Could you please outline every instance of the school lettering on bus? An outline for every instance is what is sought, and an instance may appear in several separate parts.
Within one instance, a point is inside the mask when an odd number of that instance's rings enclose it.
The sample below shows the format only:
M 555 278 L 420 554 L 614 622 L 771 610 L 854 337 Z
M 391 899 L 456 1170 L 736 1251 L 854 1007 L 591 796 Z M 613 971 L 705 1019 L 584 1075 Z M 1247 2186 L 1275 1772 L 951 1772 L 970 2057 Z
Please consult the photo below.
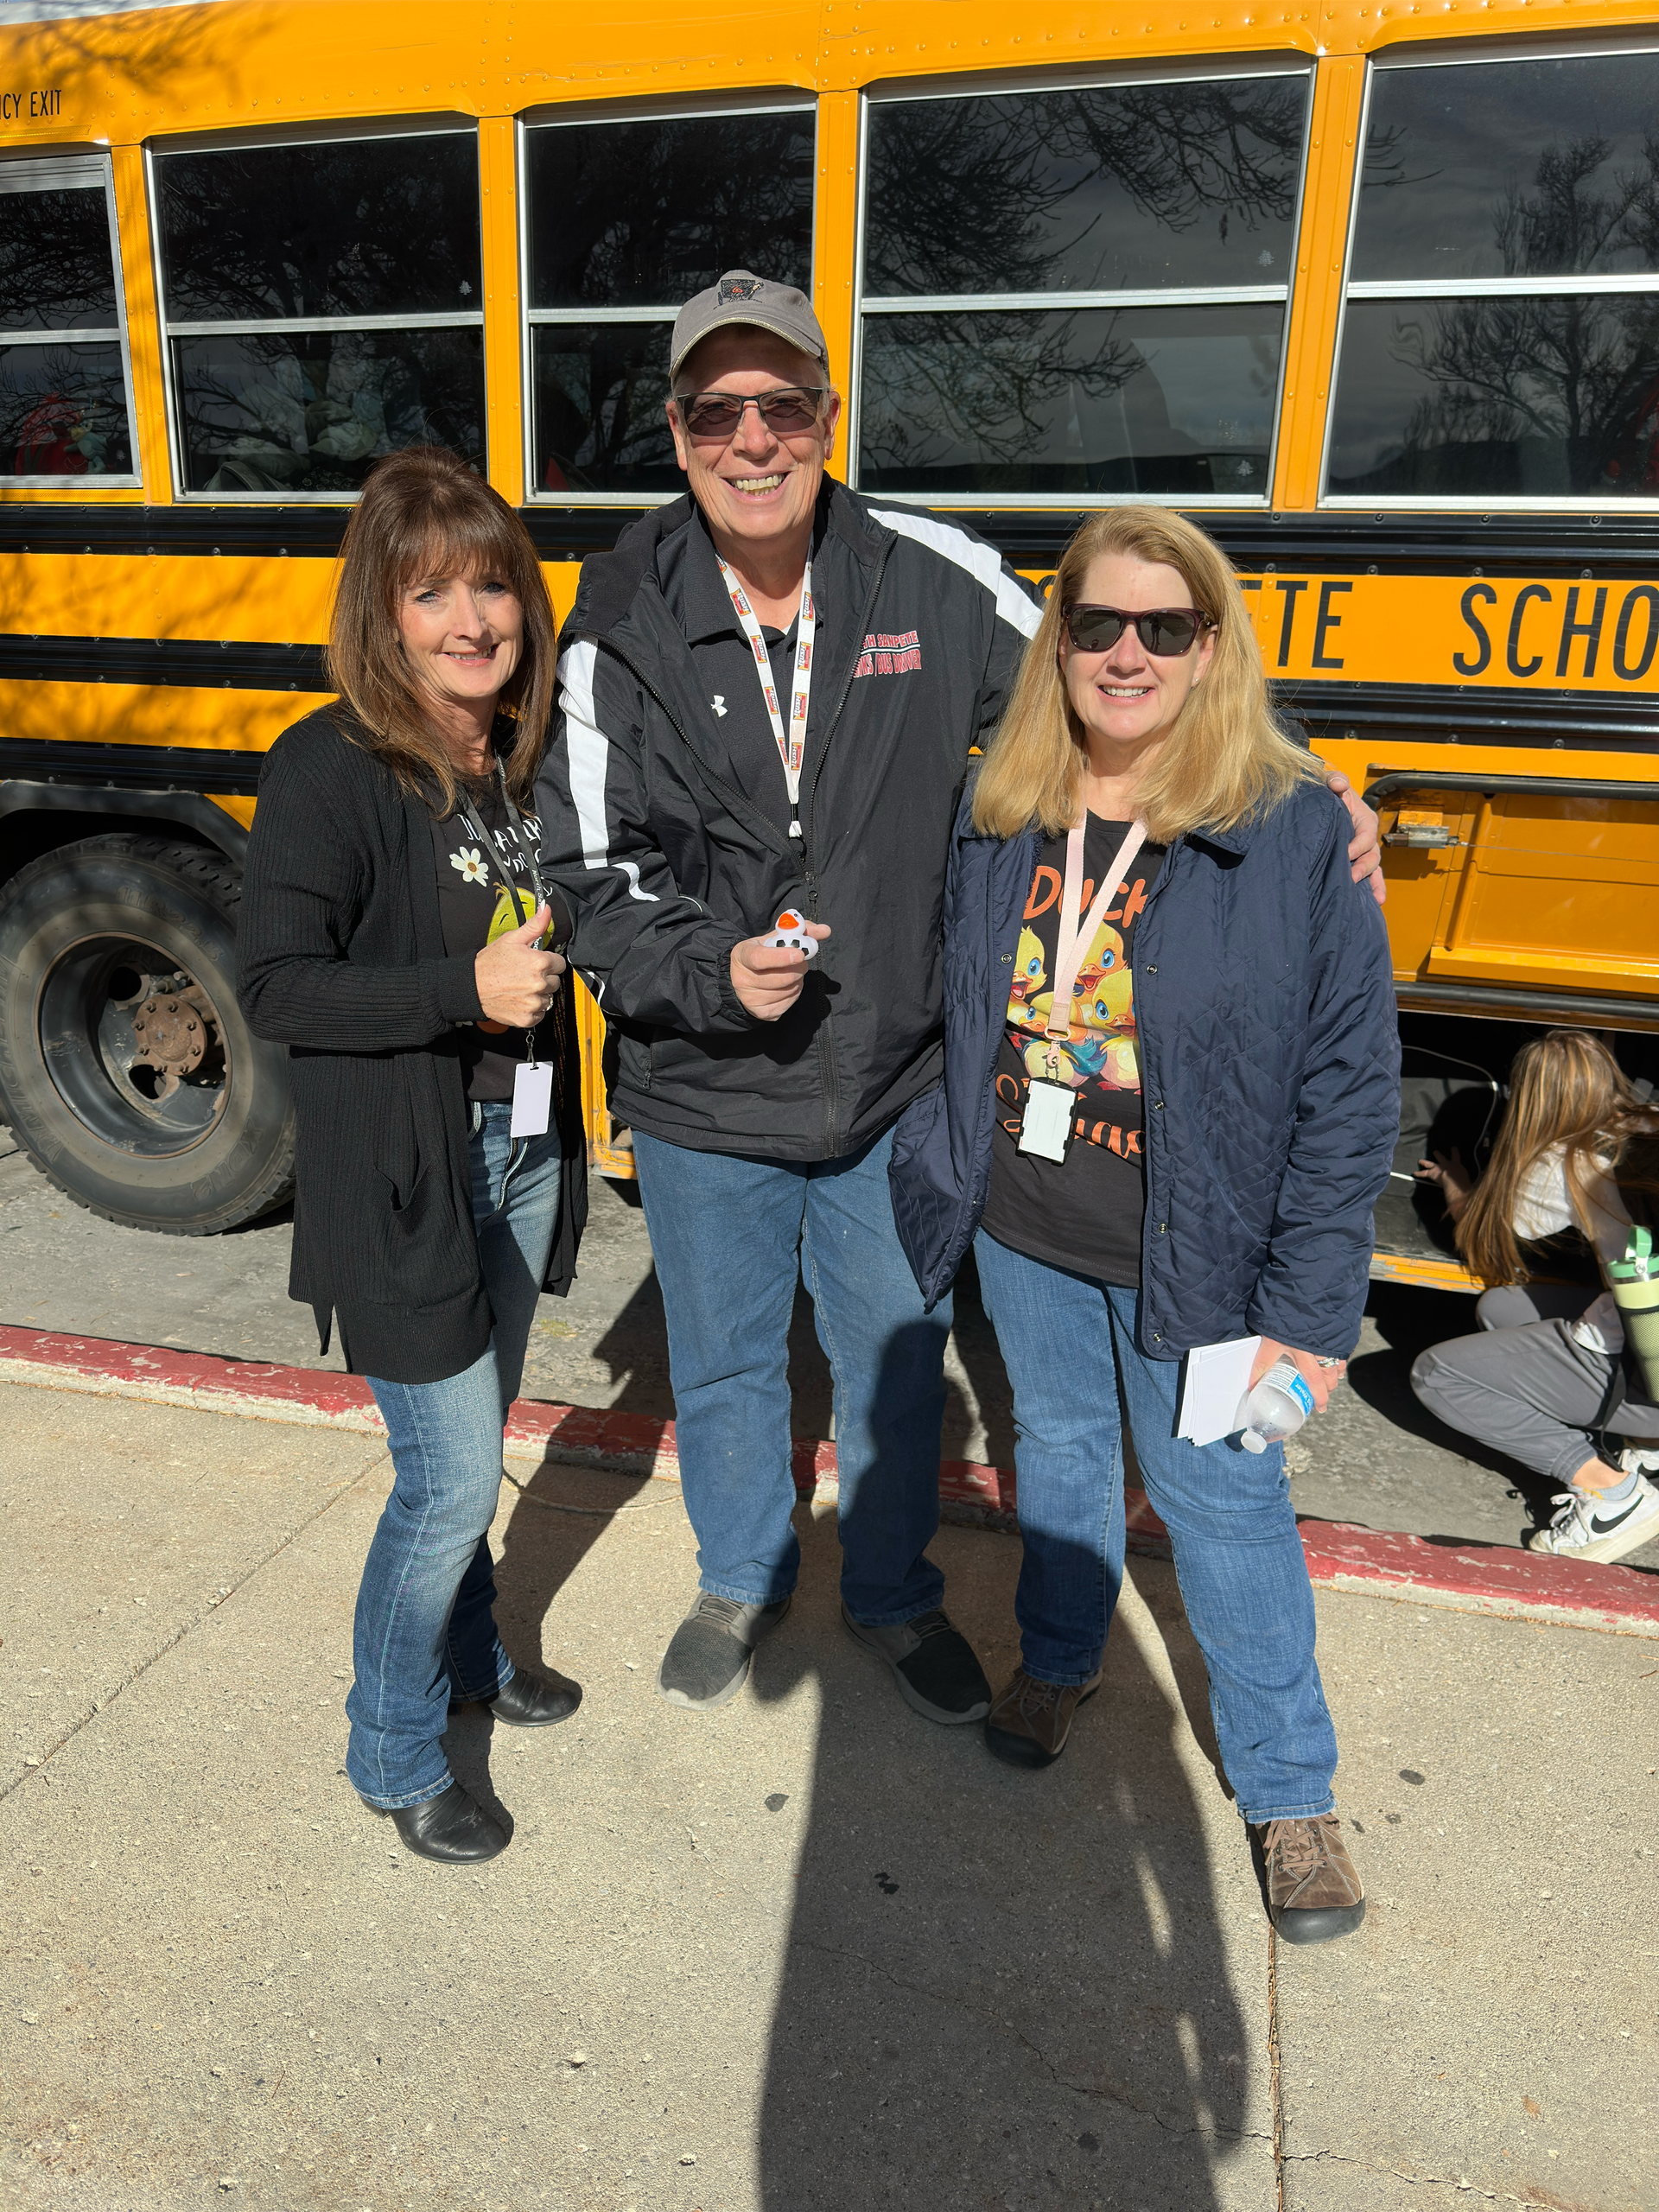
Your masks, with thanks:
M 1488 624 L 1501 602 L 1497 587 L 1478 582 L 1465 588 L 1460 601 L 1461 618 L 1470 632 L 1470 646 L 1452 656 L 1453 669 L 1465 678 L 1484 675 L 1493 664 L 1496 631 L 1501 632 L 1504 671 L 1522 682 L 1540 674 L 1553 654 L 1554 682 L 1594 679 L 1606 636 L 1610 641 L 1611 670 L 1620 682 L 1638 683 L 1647 676 L 1659 643 L 1659 587 L 1640 583 L 1621 587 L 1529 583 L 1515 592 L 1506 622 Z M 1617 610 L 1610 619 L 1610 593 L 1615 592 Z M 1559 623 L 1549 610 L 1560 602 Z
M 1659 576 L 1653 582 L 1585 578 L 1473 578 L 1463 576 L 1287 575 L 1271 573 L 1240 578 L 1268 672 L 1283 680 L 1397 683 L 1401 679 L 1402 643 L 1411 640 L 1410 664 L 1415 680 L 1429 683 L 1618 693 L 1659 683 Z

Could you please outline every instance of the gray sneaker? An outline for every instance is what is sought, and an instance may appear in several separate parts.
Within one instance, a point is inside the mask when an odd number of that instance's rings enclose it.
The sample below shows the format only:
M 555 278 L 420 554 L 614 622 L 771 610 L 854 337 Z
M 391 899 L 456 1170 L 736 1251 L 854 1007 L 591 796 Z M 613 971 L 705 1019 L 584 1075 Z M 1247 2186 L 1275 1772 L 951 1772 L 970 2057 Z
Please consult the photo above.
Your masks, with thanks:
M 735 1697 L 747 1678 L 753 1646 L 782 1621 L 792 1603 L 789 1596 L 768 1606 L 741 1603 L 702 1592 L 673 1637 L 661 1662 L 658 1678 L 658 1693 L 671 1704 L 698 1711 L 712 1711 Z
M 941 1725 L 960 1725 L 983 1719 L 991 1709 L 991 1688 L 969 1643 L 938 1608 L 895 1625 L 874 1625 L 856 1621 L 842 1604 L 842 1618 L 848 1631 L 867 1649 L 888 1662 L 901 1695 L 915 1712 Z

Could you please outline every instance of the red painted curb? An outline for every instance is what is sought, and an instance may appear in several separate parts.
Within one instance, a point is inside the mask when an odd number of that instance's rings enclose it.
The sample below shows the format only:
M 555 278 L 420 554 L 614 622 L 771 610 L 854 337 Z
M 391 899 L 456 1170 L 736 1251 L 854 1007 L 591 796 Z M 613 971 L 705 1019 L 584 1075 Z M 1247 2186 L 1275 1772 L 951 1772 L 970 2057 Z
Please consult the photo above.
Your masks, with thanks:
M 1586 1565 L 1500 1546 L 1433 1541 L 1408 1535 L 1305 1519 L 1300 1526 L 1313 1581 L 1364 1593 L 1659 1637 L 1659 1574 L 1618 1567 Z M 183 1403 L 200 1409 L 383 1433 L 385 1428 L 366 1382 L 358 1376 L 0 1325 L 0 1381 Z M 673 1422 L 636 1414 L 521 1398 L 513 1404 L 505 1431 L 508 1452 L 658 1479 L 678 1480 Z M 946 1518 L 1012 1531 L 1017 1527 L 1014 1471 L 967 1461 L 943 1461 L 940 1467 L 940 1501 Z M 836 1453 L 831 1443 L 798 1439 L 792 1451 L 797 1491 L 825 1501 L 836 1497 Z M 1141 1491 L 1131 1488 L 1125 1497 L 1130 1548 L 1168 1554 L 1167 1534 Z

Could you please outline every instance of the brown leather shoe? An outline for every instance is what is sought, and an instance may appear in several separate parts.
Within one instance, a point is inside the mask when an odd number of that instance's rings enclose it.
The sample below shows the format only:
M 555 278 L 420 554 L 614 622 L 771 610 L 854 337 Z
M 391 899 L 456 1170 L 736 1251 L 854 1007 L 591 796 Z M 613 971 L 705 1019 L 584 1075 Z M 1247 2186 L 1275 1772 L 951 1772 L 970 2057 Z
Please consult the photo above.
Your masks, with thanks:
M 1276 1931 L 1289 1943 L 1308 1944 L 1337 1939 L 1358 1929 L 1366 1907 L 1361 1881 L 1344 1841 L 1339 1817 L 1334 1812 L 1323 1816 L 1277 1821 L 1251 1827 L 1251 1836 L 1261 1856 L 1270 1918 Z
M 986 1742 L 992 1753 L 1007 1764 L 1039 1769 L 1054 1762 L 1063 1752 L 1077 1707 L 1100 1688 L 1101 1672 L 1080 1685 L 1059 1686 L 1040 1681 L 1019 1670 L 993 1704 L 986 1720 Z

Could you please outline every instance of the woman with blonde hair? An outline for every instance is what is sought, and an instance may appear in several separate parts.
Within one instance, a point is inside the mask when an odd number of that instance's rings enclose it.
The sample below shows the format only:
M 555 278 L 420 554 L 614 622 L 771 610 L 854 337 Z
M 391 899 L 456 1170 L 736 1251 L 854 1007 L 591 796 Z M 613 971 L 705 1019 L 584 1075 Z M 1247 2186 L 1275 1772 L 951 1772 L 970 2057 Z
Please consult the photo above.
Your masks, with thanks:
M 945 1082 L 899 1122 L 891 1169 L 899 1230 L 925 1296 L 941 1295 L 973 1240 L 982 1288 L 1014 1387 L 1023 1559 L 1016 1601 L 1023 1656 L 986 1721 L 990 1750 L 1013 1764 L 1041 1767 L 1062 1753 L 1077 1707 L 1096 1690 L 1124 1559 L 1124 1419 L 1149 1498 L 1169 1529 L 1188 1617 L 1205 1658 L 1223 1763 L 1262 1863 L 1271 1917 L 1287 1940 L 1314 1942 L 1347 1933 L 1363 1917 L 1363 1896 L 1334 1810 L 1335 1737 L 1315 1663 L 1313 1599 L 1279 1446 L 1247 1452 L 1236 1437 L 1203 1446 L 1176 1439 L 1180 1356 L 1192 1347 L 1259 1335 L 1252 1381 L 1284 1360 L 1319 1409 L 1358 1333 L 1371 1247 L 1371 1207 L 1386 1181 L 1398 1123 L 1398 1049 L 1386 938 L 1375 902 L 1350 876 L 1344 812 L 1322 787 L 1320 766 L 1276 726 L 1245 601 L 1220 549 L 1179 515 L 1132 505 L 1092 518 L 1065 551 L 1010 703 L 955 827 L 944 912 Z
M 1421 1402 L 1450 1427 L 1479 1438 L 1560 1484 L 1552 1522 L 1529 1535 L 1530 1548 L 1592 1563 L 1615 1562 L 1659 1537 L 1659 1493 L 1648 1477 L 1658 1465 L 1659 1415 L 1646 1375 L 1628 1348 L 1612 1295 L 1602 1288 L 1599 1265 L 1623 1258 L 1633 1222 L 1659 1229 L 1659 1114 L 1639 1100 L 1606 1046 L 1585 1031 L 1556 1029 L 1522 1046 L 1510 1071 L 1508 1106 L 1484 1172 L 1474 1181 L 1456 1151 L 1419 1164 L 1421 1178 L 1442 1188 L 1460 1256 L 1485 1289 L 1475 1305 L 1481 1333 L 1450 1340 L 1425 1351 L 1414 1364 L 1411 1384 Z M 1638 1440 L 1605 1456 L 1594 1437 L 1605 1430 Z
M 253 1029 L 289 1045 L 297 1141 L 290 1295 L 315 1307 L 323 1350 L 336 1324 L 348 1368 L 367 1376 L 386 1423 L 396 1478 L 369 1552 L 357 1604 L 346 1773 L 368 1806 L 391 1815 L 409 1850 L 441 1861 L 480 1861 L 506 1847 L 506 1832 L 451 1776 L 442 1745 L 453 1704 L 481 1700 L 506 1725 L 548 1726 L 576 1709 L 577 1684 L 513 1666 L 495 1632 L 489 1529 L 497 1508 L 505 1414 L 516 1393 L 538 1293 L 568 1289 L 587 1205 L 575 1049 L 563 986 L 569 911 L 542 880 L 538 823 L 527 812 L 553 705 L 556 629 L 534 547 L 514 511 L 455 454 L 428 447 L 388 457 L 372 474 L 345 532 L 327 654 L 339 698 L 287 729 L 266 756 L 250 851 L 240 931 L 240 1000 Z

